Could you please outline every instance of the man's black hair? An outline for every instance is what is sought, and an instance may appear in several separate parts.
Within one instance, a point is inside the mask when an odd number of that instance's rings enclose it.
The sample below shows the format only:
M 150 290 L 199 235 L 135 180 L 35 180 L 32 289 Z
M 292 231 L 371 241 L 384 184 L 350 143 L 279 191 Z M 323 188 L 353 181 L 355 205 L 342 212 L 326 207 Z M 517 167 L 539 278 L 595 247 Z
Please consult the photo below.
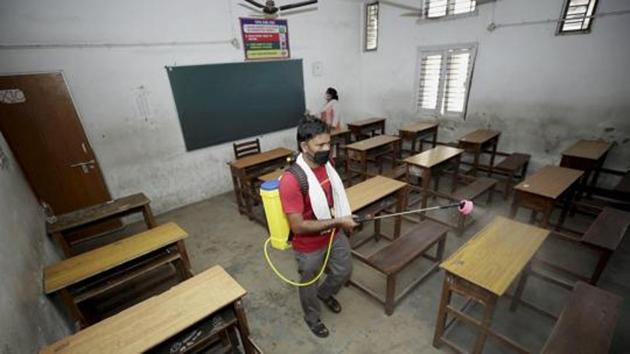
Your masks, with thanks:
M 314 116 L 310 115 L 306 115 L 302 120 L 299 125 L 297 129 L 297 138 L 298 150 L 301 151 L 300 143 L 311 140 L 313 138 L 318 135 L 330 132 L 330 129 L 326 123 L 318 118 Z

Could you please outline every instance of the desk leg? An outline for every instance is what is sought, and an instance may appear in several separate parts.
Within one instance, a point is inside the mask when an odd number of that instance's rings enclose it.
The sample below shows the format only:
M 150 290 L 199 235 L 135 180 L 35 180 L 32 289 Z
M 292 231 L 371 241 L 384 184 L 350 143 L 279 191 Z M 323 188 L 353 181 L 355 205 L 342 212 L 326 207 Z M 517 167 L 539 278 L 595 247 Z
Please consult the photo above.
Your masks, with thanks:
M 416 150 L 417 136 L 412 136 L 411 141 L 411 156 L 415 155 L 416 154 Z M 422 143 L 420 140 L 420 150 L 422 147 Z
M 435 148 L 437 145 L 437 136 L 438 134 L 437 129 L 436 129 L 433 135 L 432 143 L 432 147 Z
M 188 254 L 184 244 L 183 240 L 179 240 L 176 245 L 179 253 L 180 253 L 184 265 L 190 274 L 192 275 L 192 273 L 191 269 L 192 269 Z
M 579 184 L 577 187 L 574 183 L 574 185 L 570 187 L 567 193 L 563 202 L 563 206 L 560 217 L 558 223 L 558 228 L 563 225 L 567 214 L 569 210 L 570 209 L 574 199 L 576 196 L 576 192 L 578 196 L 581 191 L 577 191 L 575 190 L 580 188 Z M 553 202 L 552 204 L 552 209 L 553 207 Z
M 249 183 L 244 183 L 242 187 L 243 187 L 242 190 L 243 196 L 245 203 L 246 214 L 247 214 L 249 220 L 254 220 L 253 214 L 252 203 L 250 196 L 249 195 L 248 196 L 246 191 L 250 188 Z
M 445 275 L 440 302 L 438 309 L 438 313 L 434 335 L 433 344 L 434 347 L 439 348 L 442 343 L 442 338 L 444 334 L 446 326 L 447 314 L 447 308 L 450 303 L 452 293 L 448 284 L 451 277 L 448 271 Z
M 245 353 L 250 354 L 255 352 L 250 343 L 249 338 L 250 333 L 247 319 L 245 314 L 243 305 L 240 299 L 236 301 L 233 304 L 236 315 L 238 323 L 238 329 L 241 339 L 243 343 Z
M 478 170 L 480 154 L 481 150 L 481 146 L 480 145 L 476 145 L 474 149 L 474 157 L 472 174 L 475 178 L 477 175 L 477 170 Z
M 60 290 L 59 291 L 60 296 L 62 302 L 67 309 L 70 313 L 71 317 L 75 320 L 79 322 L 81 330 L 91 324 L 89 322 L 80 310 L 69 291 L 65 288 Z
M 511 205 L 510 212 L 510 216 L 508 216 L 512 219 L 515 219 L 519 206 L 520 202 L 520 197 L 521 199 L 520 192 L 516 190 L 515 191 L 512 204 Z
M 149 229 L 154 228 L 157 226 L 156 222 L 151 209 L 149 205 L 144 205 L 144 206 L 142 210 L 143 216 L 146 224 Z
M 74 255 L 71 249 L 70 245 L 64 237 L 62 232 L 56 232 L 52 234 L 52 236 L 53 240 L 58 244 L 62 251 L 65 257 L 68 258 L 72 257 Z
M 611 251 L 606 249 L 602 249 L 600 257 L 596 266 L 596 268 L 590 279 L 589 283 L 592 285 L 597 285 L 597 283 L 607 264 L 610 258 L 612 253 Z
M 454 171 L 452 180 L 451 193 L 453 193 L 456 191 L 457 187 L 459 170 L 461 159 L 461 155 L 459 155 L 455 158 L 454 165 Z
M 490 164 L 488 172 L 488 177 L 491 177 L 493 172 L 493 170 L 496 154 L 498 142 L 498 140 L 497 140 L 493 143 L 491 156 L 490 160 Z
M 361 167 L 363 175 L 362 176 L 362 181 L 364 181 L 367 179 L 368 165 L 367 153 L 366 151 L 362 151 L 361 154 L 361 162 L 362 166 Z
M 234 190 L 235 195 L 238 209 L 240 214 L 243 214 L 243 202 L 241 198 L 241 193 L 239 184 L 239 180 L 235 174 L 234 175 L 234 171 L 232 171 L 232 179 Z
M 407 202 L 407 187 L 403 187 L 402 189 L 397 192 L 397 201 L 396 212 L 401 212 L 405 209 Z M 401 232 L 402 216 L 397 216 L 395 220 L 394 229 L 394 239 L 397 239 L 400 235 Z
M 424 170 L 423 168 L 422 179 L 422 203 L 421 208 L 426 208 L 427 206 L 427 202 L 429 191 L 430 183 L 432 175 L 432 170 L 429 168 L 425 168 Z M 420 221 L 424 220 L 424 217 L 425 213 L 421 211 L 420 216 Z
M 487 338 L 490 327 L 495 309 L 497 300 L 497 295 L 493 296 L 490 296 L 486 299 L 484 304 L 485 306 L 483 318 L 481 322 L 480 331 L 475 342 L 474 348 L 472 353 L 482 353 L 485 342 Z
M 512 298 L 510 306 L 510 311 L 515 311 L 519 303 L 531 270 L 531 262 L 526 266 L 521 273 L 514 296 Z

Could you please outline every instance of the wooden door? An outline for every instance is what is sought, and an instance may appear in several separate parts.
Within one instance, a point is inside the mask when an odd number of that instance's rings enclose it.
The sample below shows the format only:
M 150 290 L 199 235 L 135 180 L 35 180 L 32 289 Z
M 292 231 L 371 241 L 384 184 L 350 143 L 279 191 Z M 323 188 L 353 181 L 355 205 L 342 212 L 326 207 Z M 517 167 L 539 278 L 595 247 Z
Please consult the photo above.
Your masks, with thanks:
M 34 193 L 41 203 L 47 203 L 55 214 L 58 215 L 96 204 L 109 201 L 111 197 L 106 185 L 96 158 L 86 137 L 65 82 L 62 73 L 54 73 L 0 76 L 0 129 L 23 171 Z

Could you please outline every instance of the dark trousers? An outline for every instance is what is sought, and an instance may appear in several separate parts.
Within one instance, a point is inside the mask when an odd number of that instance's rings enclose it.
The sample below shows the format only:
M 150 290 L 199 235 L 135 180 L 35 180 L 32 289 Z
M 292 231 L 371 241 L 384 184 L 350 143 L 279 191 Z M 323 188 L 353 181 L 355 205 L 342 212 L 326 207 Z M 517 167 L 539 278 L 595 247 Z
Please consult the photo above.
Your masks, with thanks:
M 299 296 L 304 315 L 305 321 L 310 325 L 317 323 L 320 319 L 321 308 L 317 296 L 325 299 L 337 293 L 345 283 L 349 280 L 352 270 L 352 260 L 351 251 L 348 239 L 346 235 L 341 232 L 336 235 L 334 239 L 326 270 L 326 278 L 320 286 L 319 281 L 311 285 L 303 287 L 299 287 Z M 328 246 L 313 252 L 303 253 L 295 251 L 295 255 L 298 265 L 298 271 L 301 277 L 301 282 L 306 282 L 312 280 L 319 272 L 323 264 Z

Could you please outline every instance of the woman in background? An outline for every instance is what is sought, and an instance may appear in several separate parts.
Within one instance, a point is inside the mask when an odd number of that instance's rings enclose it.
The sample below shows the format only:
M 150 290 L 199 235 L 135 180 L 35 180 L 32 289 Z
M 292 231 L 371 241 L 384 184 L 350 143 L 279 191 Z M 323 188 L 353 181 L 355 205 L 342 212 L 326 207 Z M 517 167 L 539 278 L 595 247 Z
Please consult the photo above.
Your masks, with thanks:
M 325 97 L 327 102 L 323 108 L 321 114 L 320 118 L 332 129 L 337 129 L 341 127 L 341 119 L 339 109 L 339 100 L 337 90 L 331 87 L 329 87 L 326 91 Z

